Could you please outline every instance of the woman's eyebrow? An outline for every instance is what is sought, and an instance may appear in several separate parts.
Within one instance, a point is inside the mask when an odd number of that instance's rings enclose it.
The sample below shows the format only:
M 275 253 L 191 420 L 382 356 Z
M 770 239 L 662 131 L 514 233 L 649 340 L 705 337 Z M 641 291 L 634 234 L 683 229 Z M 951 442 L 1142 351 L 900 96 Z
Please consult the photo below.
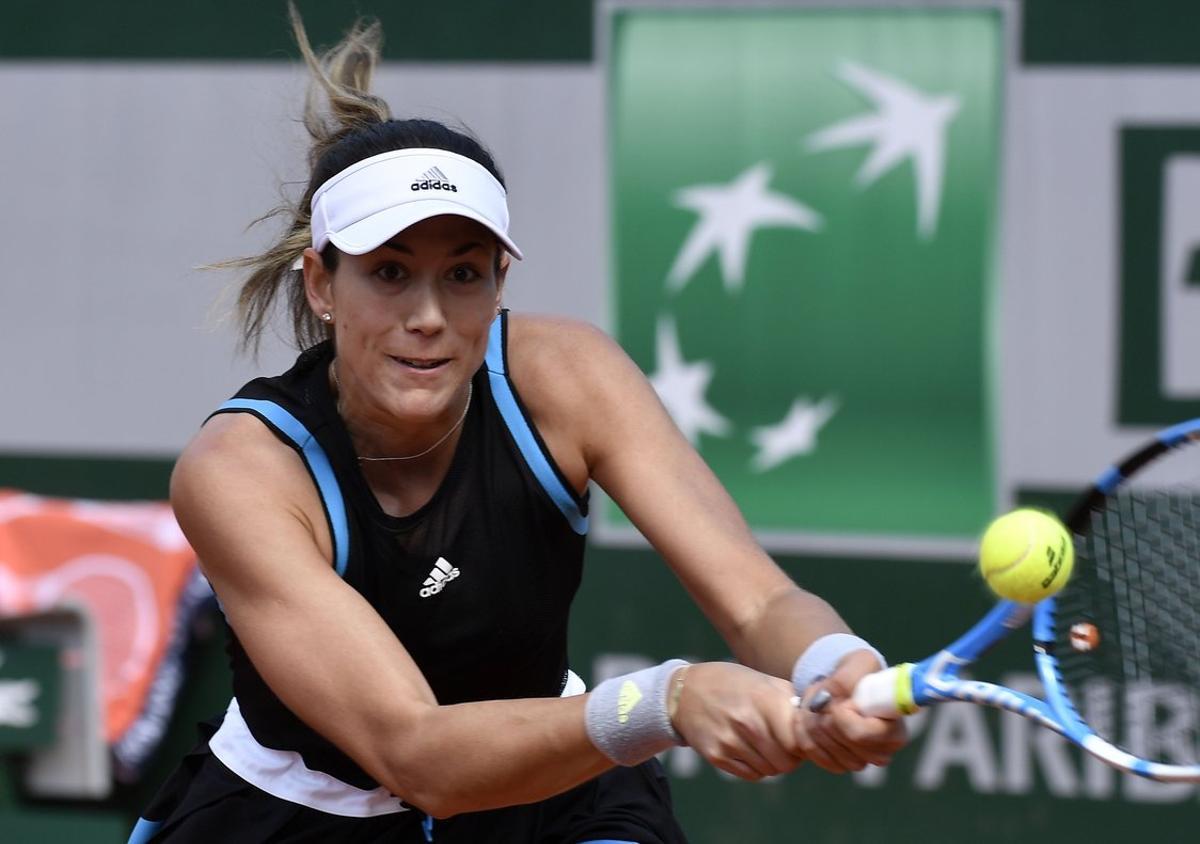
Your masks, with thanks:
M 472 241 L 460 246 L 450 253 L 454 256 L 460 256 L 475 250 L 485 248 L 485 244 L 478 241 Z
M 485 244 L 479 241 L 472 241 L 455 248 L 450 254 L 454 256 L 460 256 L 468 253 L 474 250 L 484 248 Z M 409 255 L 414 255 L 413 251 L 402 242 L 398 240 L 387 241 L 384 245 L 387 248 Z

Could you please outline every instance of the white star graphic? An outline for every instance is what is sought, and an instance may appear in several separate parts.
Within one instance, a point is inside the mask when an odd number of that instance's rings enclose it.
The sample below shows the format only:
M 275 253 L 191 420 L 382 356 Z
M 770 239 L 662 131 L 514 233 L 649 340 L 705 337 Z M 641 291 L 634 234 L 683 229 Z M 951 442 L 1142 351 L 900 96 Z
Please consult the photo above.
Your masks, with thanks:
M 850 62 L 842 62 L 837 75 L 877 105 L 877 112 L 857 116 L 825 128 L 808 137 L 807 145 L 810 150 L 822 150 L 874 143 L 874 147 L 856 176 L 859 186 L 865 188 L 906 158 L 912 158 L 915 173 L 919 232 L 926 240 L 936 232 L 945 162 L 945 135 L 949 124 L 960 108 L 960 99 L 953 95 L 928 95 L 899 80 Z
M 765 472 L 785 462 L 794 456 L 812 453 L 816 448 L 817 433 L 837 412 L 840 403 L 836 397 L 827 396 L 814 405 L 806 396 L 795 399 L 786 417 L 776 425 L 755 428 L 750 435 L 750 439 L 759 450 L 752 459 L 751 466 L 757 472 Z
M 680 290 L 714 250 L 718 251 L 724 287 L 731 292 L 740 289 L 743 282 L 750 239 L 754 229 L 767 226 L 797 228 L 814 232 L 821 228 L 822 218 L 817 212 L 788 196 L 766 190 L 772 175 L 771 168 L 764 162 L 750 167 L 727 185 L 696 185 L 678 190 L 673 197 L 675 206 L 693 211 L 700 215 L 687 237 L 668 274 L 668 285 L 671 290 Z
M 727 435 L 731 427 L 729 420 L 720 415 L 705 401 L 704 396 L 713 374 L 713 365 L 709 361 L 684 362 L 679 346 L 674 322 L 668 317 L 659 317 L 656 329 L 656 347 L 657 369 L 649 380 L 677 425 L 688 440 L 694 445 L 698 442 L 700 432 L 720 437 Z

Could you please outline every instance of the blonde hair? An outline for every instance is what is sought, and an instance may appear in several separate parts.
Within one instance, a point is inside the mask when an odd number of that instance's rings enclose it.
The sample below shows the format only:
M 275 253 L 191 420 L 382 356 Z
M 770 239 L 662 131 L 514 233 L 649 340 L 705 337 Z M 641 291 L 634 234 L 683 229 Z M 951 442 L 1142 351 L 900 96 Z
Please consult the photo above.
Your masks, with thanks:
M 300 349 L 327 338 L 331 329 L 313 315 L 306 298 L 302 271 L 293 268 L 305 249 L 311 245 L 310 204 L 313 193 L 328 176 L 318 177 L 320 160 L 345 137 L 393 119 L 389 107 L 382 99 L 369 93 L 372 76 L 381 56 L 382 28 L 377 21 L 358 20 L 337 45 L 319 54 L 312 49 L 300 16 L 293 3 L 288 5 L 293 33 L 311 75 L 302 120 L 311 142 L 307 160 L 312 177 L 300 201 L 283 203 L 256 220 L 251 225 L 278 217 L 288 221 L 283 235 L 261 255 L 224 262 L 216 266 L 250 270 L 237 295 L 236 312 L 241 328 L 240 348 L 256 352 L 281 291 L 286 292 L 294 340 Z
M 311 76 L 302 122 L 311 140 L 308 161 L 311 177 L 299 202 L 285 202 L 254 222 L 280 217 L 287 221 L 284 234 L 264 253 L 215 265 L 219 267 L 250 270 L 238 293 L 236 309 L 241 326 L 241 349 L 255 351 L 282 292 L 286 294 L 294 341 L 300 349 L 332 337 L 332 329 L 315 316 L 308 305 L 302 272 L 293 268 L 311 241 L 311 197 L 325 181 L 358 161 L 377 154 L 405 148 L 440 148 L 468 157 L 487 169 L 503 186 L 504 180 L 490 153 L 466 128 L 452 128 L 438 121 L 414 118 L 394 119 L 387 104 L 368 90 L 381 54 L 382 30 L 378 22 L 357 21 L 337 45 L 320 54 L 313 51 L 295 6 L 289 3 L 292 29 Z M 340 253 L 330 244 L 320 254 L 325 269 L 335 271 Z

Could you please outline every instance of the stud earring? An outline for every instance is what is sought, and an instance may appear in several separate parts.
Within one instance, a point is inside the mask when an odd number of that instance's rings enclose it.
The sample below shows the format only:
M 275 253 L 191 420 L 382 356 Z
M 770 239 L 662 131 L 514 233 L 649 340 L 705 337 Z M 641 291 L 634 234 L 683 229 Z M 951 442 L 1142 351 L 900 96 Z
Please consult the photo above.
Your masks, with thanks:
M 321 320 L 327 323 L 331 322 L 333 318 L 331 312 L 325 312 L 320 315 Z

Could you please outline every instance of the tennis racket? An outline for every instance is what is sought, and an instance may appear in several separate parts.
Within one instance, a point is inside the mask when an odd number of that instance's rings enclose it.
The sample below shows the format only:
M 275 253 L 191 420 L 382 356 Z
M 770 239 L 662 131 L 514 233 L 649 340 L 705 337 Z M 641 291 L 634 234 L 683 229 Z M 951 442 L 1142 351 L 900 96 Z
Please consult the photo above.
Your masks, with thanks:
M 863 678 L 852 698 L 862 713 L 894 718 L 931 704 L 962 700 L 1017 713 L 1055 731 L 1115 768 L 1160 781 L 1200 781 L 1197 746 L 1200 729 L 1200 445 L 1200 418 L 1164 430 L 1117 465 L 1107 469 L 1076 503 L 1064 521 L 1075 537 L 1077 565 L 1063 591 L 1032 606 L 1002 600 L 958 640 L 921 662 L 901 664 Z M 959 673 L 1002 639 L 1031 619 L 1035 663 L 1044 691 L 1044 700 L 995 684 L 960 678 Z

